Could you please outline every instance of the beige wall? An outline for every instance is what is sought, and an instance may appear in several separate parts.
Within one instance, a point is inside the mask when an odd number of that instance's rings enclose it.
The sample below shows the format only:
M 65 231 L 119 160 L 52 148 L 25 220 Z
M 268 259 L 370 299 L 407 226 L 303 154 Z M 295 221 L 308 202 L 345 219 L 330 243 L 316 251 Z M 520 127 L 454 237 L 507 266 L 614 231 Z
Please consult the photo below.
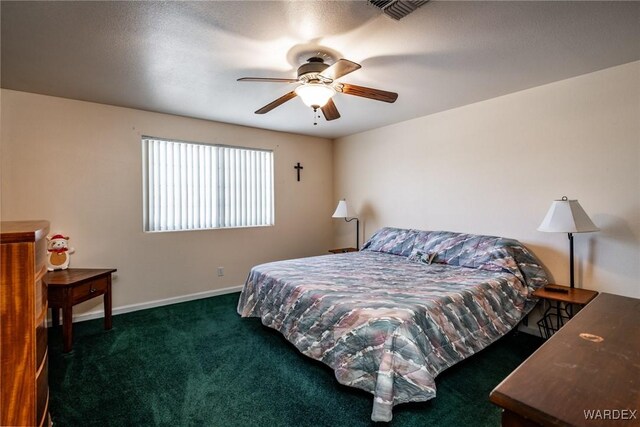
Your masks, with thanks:
M 380 226 L 394 226 L 433 230 L 447 230 L 512 237 L 521 240 L 539 256 L 559 283 L 568 284 L 568 240 L 566 234 L 544 233 L 536 231 L 552 200 L 564 195 L 578 199 L 601 232 L 575 235 L 577 283 L 582 287 L 640 298 L 640 62 L 635 62 L 428 116 L 339 139 L 334 144 L 334 193 L 336 198 L 346 197 L 361 214 L 367 239 Z M 335 227 L 336 245 L 352 245 L 354 228 L 352 224 L 336 223 Z
M 73 267 L 113 267 L 119 269 L 114 284 L 114 307 L 140 303 L 242 285 L 251 266 L 273 260 L 324 254 L 332 242 L 332 144 L 330 140 L 295 135 L 20 92 L 1 90 L 1 220 L 49 219 L 52 231 L 68 234 L 76 251 L 70 260 Z M 141 134 L 192 141 L 274 149 L 276 225 L 272 227 L 162 233 L 142 233 Z M 93 300 L 76 309 L 75 313 L 98 309 L 99 301 Z M 301 182 L 296 182 L 294 164 L 300 161 L 304 167 Z M 225 268 L 225 276 L 218 278 L 216 272 L 219 265 Z
M 536 252 L 560 284 L 568 281 L 568 245 L 566 235 L 535 231 L 552 200 L 564 195 L 578 199 L 602 232 L 576 235 L 577 280 L 583 287 L 640 297 L 640 63 L 636 62 L 340 139 L 333 144 L 327 140 L 6 90 L 1 90 L 0 199 L 2 220 L 45 218 L 52 222 L 52 231 L 69 234 L 76 252 L 72 257 L 72 266 L 119 268 L 113 301 L 117 307 L 242 285 L 250 267 L 261 262 L 326 253 L 328 246 L 353 246 L 354 225 L 329 219 L 338 198 L 346 197 L 361 214 L 365 238 L 382 226 L 440 229 L 507 236 L 521 240 Z M 275 149 L 276 174 L 276 223 L 275 227 L 149 234 L 142 232 L 140 134 L 169 138 Z M 296 182 L 293 165 L 299 161 L 305 166 L 302 182 Z M 99 301 L 86 302 L 76 313 L 99 309 Z M 225 267 L 225 277 L 217 278 L 216 267 Z

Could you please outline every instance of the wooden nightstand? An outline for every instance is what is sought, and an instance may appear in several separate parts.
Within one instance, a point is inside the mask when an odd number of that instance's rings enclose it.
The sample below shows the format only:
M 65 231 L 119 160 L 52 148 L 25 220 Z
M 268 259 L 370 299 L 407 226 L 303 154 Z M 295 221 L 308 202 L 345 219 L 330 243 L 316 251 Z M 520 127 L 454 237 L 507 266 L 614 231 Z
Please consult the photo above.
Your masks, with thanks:
M 554 284 L 550 284 L 534 291 L 532 296 L 549 301 L 549 306 L 545 311 L 543 317 L 537 322 L 541 336 L 545 338 L 549 338 L 563 326 L 565 322 L 573 317 L 573 305 L 585 306 L 597 296 L 598 292 L 586 289 L 572 288 Z M 560 306 L 564 302 L 564 307 Z
M 59 311 L 62 307 L 63 317 L 63 352 L 69 352 L 72 347 L 72 306 L 104 294 L 104 326 L 106 330 L 111 329 L 112 325 L 111 313 L 112 305 L 111 291 L 112 273 L 118 271 L 114 269 L 88 269 L 68 268 L 70 269 L 49 272 L 44 275 L 43 280 L 48 286 L 48 302 L 52 312 L 52 326 L 56 327 L 59 323 Z
M 352 247 L 348 247 L 346 248 L 342 248 L 332 249 L 328 251 L 331 253 L 336 254 L 352 252 L 356 252 L 359 250 L 357 249 Z

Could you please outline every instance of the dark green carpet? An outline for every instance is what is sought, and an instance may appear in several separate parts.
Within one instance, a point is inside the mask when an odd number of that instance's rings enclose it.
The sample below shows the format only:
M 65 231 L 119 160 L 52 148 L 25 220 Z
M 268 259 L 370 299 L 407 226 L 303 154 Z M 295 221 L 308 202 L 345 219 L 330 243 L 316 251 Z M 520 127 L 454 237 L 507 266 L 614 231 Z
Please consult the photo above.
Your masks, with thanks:
M 238 293 L 115 316 L 111 332 L 102 330 L 102 319 L 74 324 L 74 350 L 64 356 L 61 352 L 61 330 L 51 330 L 49 335 L 50 359 L 49 377 L 51 398 L 50 410 L 55 426 L 132 426 L 155 425 L 178 426 L 198 425 L 215 426 L 339 426 L 371 425 L 372 395 L 337 383 L 330 368 L 301 354 L 277 332 L 262 326 L 259 319 L 242 319 L 235 313 Z M 392 426 L 499 426 L 500 411 L 487 400 L 490 391 L 541 344 L 541 340 L 525 334 L 510 334 L 480 353 L 446 371 L 437 378 L 438 396 L 429 402 L 400 405 L 395 408 Z

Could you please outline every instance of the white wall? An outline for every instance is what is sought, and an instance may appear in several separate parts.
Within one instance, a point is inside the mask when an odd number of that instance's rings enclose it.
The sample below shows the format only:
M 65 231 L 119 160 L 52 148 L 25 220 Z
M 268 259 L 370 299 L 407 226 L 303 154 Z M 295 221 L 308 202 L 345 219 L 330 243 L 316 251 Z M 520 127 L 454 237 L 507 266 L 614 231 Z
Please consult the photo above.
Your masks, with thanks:
M 569 284 L 568 235 L 536 231 L 552 200 L 565 196 L 578 199 L 601 232 L 575 235 L 577 285 L 582 287 L 640 298 L 640 61 L 624 65 L 339 139 L 334 143 L 334 198 L 346 197 L 361 214 L 366 238 L 383 225 L 431 230 L 446 230 L 512 237 L 522 241 L 538 255 L 559 284 Z M 336 246 L 352 246 L 354 228 L 353 224 L 335 223 Z
M 76 253 L 71 256 L 71 267 L 110 267 L 119 269 L 114 284 L 114 307 L 118 307 L 242 285 L 252 265 L 274 260 L 326 254 L 332 243 L 332 141 L 270 131 L 7 90 L 1 90 L 1 220 L 44 219 L 51 221 L 51 231 L 68 234 Z M 141 134 L 192 141 L 274 149 L 275 170 L 275 227 L 161 233 L 142 233 Z M 75 309 L 74 314 L 99 309 L 101 302 L 96 298 Z M 301 181 L 297 182 L 293 166 L 300 161 L 304 167 Z M 217 266 L 225 267 L 225 277 L 216 277 Z

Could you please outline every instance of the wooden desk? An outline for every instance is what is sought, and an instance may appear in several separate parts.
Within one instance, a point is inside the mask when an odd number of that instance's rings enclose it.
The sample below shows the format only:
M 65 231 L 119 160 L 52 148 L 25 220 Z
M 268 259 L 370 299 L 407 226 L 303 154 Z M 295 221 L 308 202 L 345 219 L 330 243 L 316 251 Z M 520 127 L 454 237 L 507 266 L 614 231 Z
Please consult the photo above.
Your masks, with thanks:
M 607 425 L 640 426 L 640 341 L 640 300 L 631 298 L 602 293 L 591 302 L 491 392 L 490 401 L 504 409 L 502 420 L 502 426 L 584 426 Z M 600 416 L 606 416 L 606 411 L 617 410 L 616 414 L 609 411 L 609 417 L 618 415 L 619 419 L 587 419 L 598 415 L 598 409 Z
M 112 309 L 111 286 L 112 279 L 111 275 L 117 269 L 88 269 L 68 268 L 70 269 L 49 272 L 43 276 L 43 280 L 48 286 L 48 303 L 52 310 L 52 323 L 55 328 L 59 323 L 59 308 L 63 313 L 63 352 L 69 352 L 72 347 L 72 306 L 104 294 L 104 326 L 106 330 L 111 329 L 112 325 L 111 313 Z

